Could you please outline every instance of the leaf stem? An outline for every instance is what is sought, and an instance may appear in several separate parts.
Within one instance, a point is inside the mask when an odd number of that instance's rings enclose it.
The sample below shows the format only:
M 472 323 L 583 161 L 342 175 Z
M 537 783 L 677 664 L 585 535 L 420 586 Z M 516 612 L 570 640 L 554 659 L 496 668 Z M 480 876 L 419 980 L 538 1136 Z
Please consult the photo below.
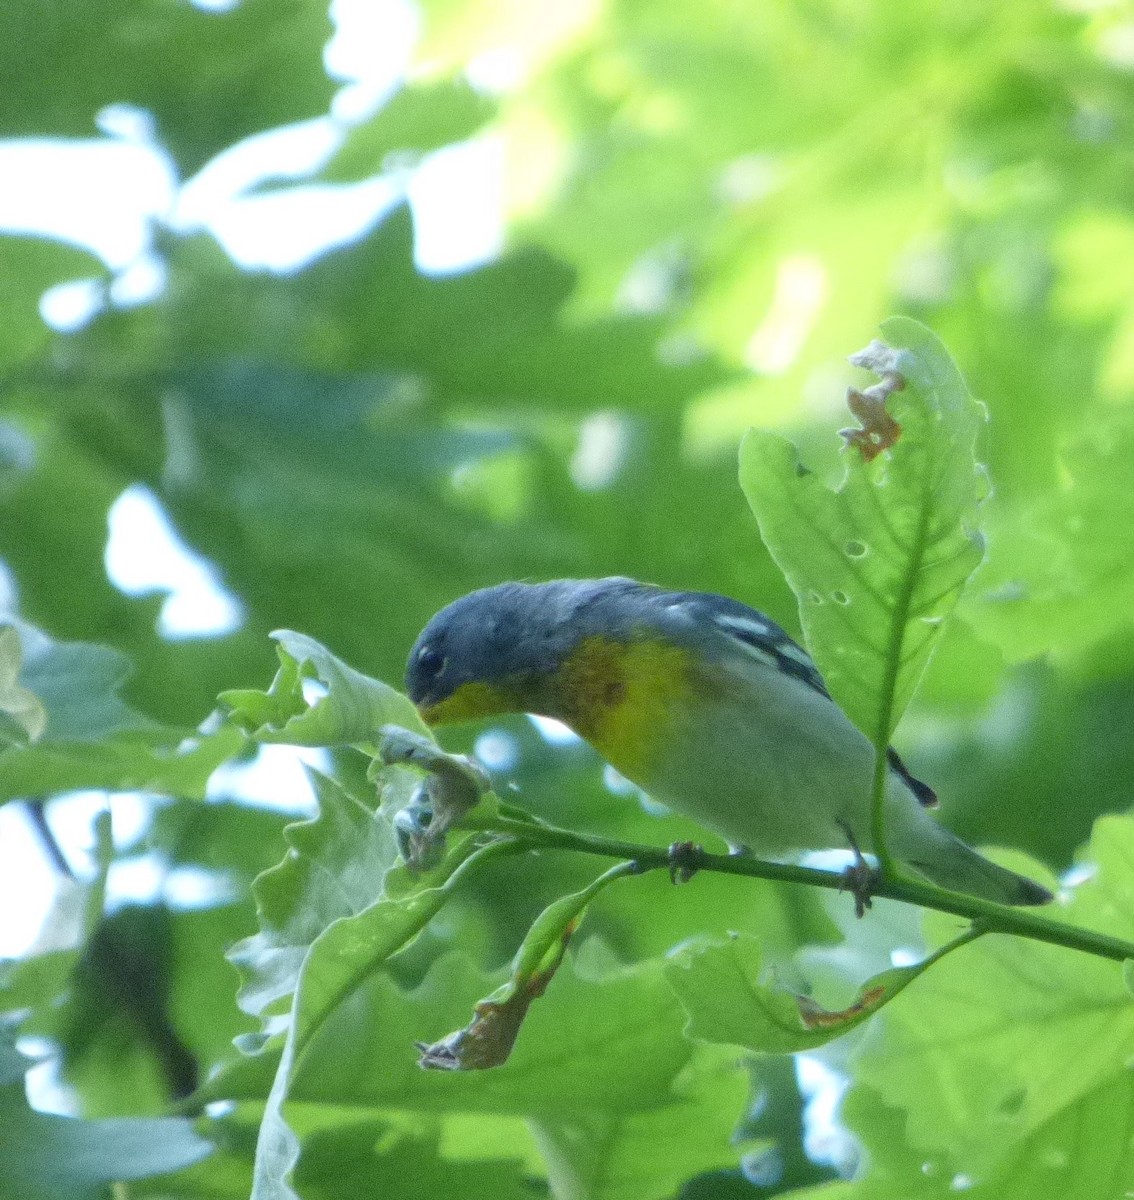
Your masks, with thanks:
M 968 918 L 974 923 L 974 934 L 1003 933 L 1060 946 L 1119 962 L 1134 958 L 1134 943 L 1033 915 L 1029 912 L 947 890 L 904 876 L 880 877 L 872 889 L 872 895 Z M 639 871 L 672 868 L 670 850 L 565 830 L 543 824 L 500 817 L 480 819 L 470 813 L 461 826 L 500 834 L 531 849 L 559 849 L 633 861 Z M 742 855 L 720 855 L 699 851 L 692 865 L 698 870 L 846 891 L 842 873 L 763 860 Z
M 918 573 L 922 565 L 927 526 L 929 521 L 929 501 L 923 493 L 918 516 L 918 527 L 914 542 L 916 552 L 903 577 L 892 617 L 886 664 L 881 692 L 882 702 L 873 739 L 875 750 L 875 768 L 873 781 L 871 815 L 872 849 L 878 862 L 880 874 L 884 880 L 893 881 L 898 874 L 886 841 L 885 820 L 886 789 L 889 776 L 888 748 L 894 725 L 894 699 L 902 661 L 902 651 Z
M 26 810 L 31 825 L 52 865 L 61 876 L 75 881 L 76 875 L 47 820 L 45 810 L 46 800 L 42 796 L 25 800 Z
M 407 944 L 436 914 L 436 910 L 422 909 L 419 923 L 407 928 L 402 941 L 385 949 L 380 955 L 373 955 L 366 961 L 365 969 L 340 980 L 336 992 L 321 997 L 318 1010 L 314 1014 L 306 1015 L 301 1026 L 297 1013 L 312 952 L 310 948 L 304 960 L 297 983 L 293 1005 L 292 1028 L 288 1036 L 294 1038 L 293 1063 L 289 1075 L 297 1070 L 305 1053 L 327 1020 L 343 1001 L 355 991 L 365 977 L 379 964 Z M 518 852 L 519 848 L 514 839 L 500 840 L 477 846 L 472 844 L 470 839 L 467 855 L 439 885 L 426 891 L 433 893 L 439 902 L 438 908 L 449 899 L 458 886 L 467 876 L 475 873 L 486 861 Z

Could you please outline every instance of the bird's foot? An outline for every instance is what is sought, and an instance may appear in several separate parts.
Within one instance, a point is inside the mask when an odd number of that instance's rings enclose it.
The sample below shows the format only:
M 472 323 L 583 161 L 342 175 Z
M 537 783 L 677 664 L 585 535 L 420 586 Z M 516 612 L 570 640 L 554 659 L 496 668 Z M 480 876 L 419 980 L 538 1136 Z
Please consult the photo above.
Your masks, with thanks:
M 868 863 L 862 854 L 852 830 L 846 823 L 840 822 L 854 855 L 854 862 L 842 872 L 839 891 L 850 891 L 854 898 L 856 918 L 863 918 L 867 910 L 872 909 L 872 896 L 873 888 L 879 877 L 879 872 Z
M 669 848 L 669 872 L 671 880 L 674 884 L 688 882 L 700 867 L 700 860 L 704 852 L 703 847 L 691 841 L 672 843 Z
M 860 856 L 842 872 L 839 891 L 850 891 L 854 898 L 856 917 L 862 919 L 867 911 L 872 908 L 872 891 L 879 873 Z

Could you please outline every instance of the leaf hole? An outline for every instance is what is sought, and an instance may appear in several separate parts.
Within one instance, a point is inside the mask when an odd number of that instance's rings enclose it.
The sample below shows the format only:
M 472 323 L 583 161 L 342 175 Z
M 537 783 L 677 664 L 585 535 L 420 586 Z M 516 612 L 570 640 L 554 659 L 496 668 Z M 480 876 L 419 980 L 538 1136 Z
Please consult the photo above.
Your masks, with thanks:
M 810 590 L 807 594 L 807 598 L 810 603 L 817 605 L 821 605 L 824 601 L 823 596 L 818 591 Z
M 832 599 L 839 605 L 845 606 L 851 604 L 851 597 L 845 592 L 841 590 L 836 590 L 831 593 Z
M 845 549 L 845 553 L 852 558 L 862 558 L 868 553 L 869 547 L 860 541 L 854 540 L 846 542 Z

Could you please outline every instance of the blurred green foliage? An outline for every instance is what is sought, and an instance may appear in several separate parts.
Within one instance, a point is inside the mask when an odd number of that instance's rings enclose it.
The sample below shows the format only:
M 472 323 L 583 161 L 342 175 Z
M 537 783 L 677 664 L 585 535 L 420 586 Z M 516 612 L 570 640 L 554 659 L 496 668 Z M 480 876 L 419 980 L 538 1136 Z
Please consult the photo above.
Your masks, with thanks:
M 475 587 L 508 579 L 623 574 L 737 596 L 798 631 L 793 595 L 766 553 L 737 482 L 736 445 L 751 424 L 785 432 L 826 477 L 836 478 L 844 387 L 864 380 L 845 363 L 891 311 L 919 317 L 942 337 L 991 417 L 979 448 L 995 488 L 983 507 L 989 549 L 894 740 L 912 768 L 941 794 L 943 818 L 969 839 L 1021 848 L 1061 871 L 1082 853 L 1095 819 L 1134 802 L 1134 55 L 1134 19 L 1125 3 L 783 2 L 423 0 L 414 70 L 383 109 L 348 131 L 320 177 L 329 185 L 411 170 L 424 153 L 478 134 L 501 148 L 508 244 L 496 263 L 441 278 L 414 269 L 414 215 L 401 204 L 364 236 L 289 274 L 238 268 L 207 233 L 152 230 L 167 282 L 156 300 L 119 305 L 100 260 L 47 237 L 0 234 L 0 550 L 24 636 L 22 661 L 0 644 L 0 801 L 45 800 L 79 788 L 152 791 L 156 816 L 136 844 L 102 847 L 94 879 L 67 880 L 44 952 L 0 965 L 0 1006 L 55 1043 L 80 1123 L 34 1114 L 19 1095 L 24 1064 L 3 1034 L 0 1199 L 101 1197 L 114 1179 L 133 1197 L 245 1197 L 279 1046 L 240 1011 L 226 950 L 243 937 L 278 955 L 255 963 L 282 1000 L 313 938 L 375 896 L 390 847 L 368 844 L 375 875 L 334 882 L 369 859 L 351 838 L 295 829 L 234 797 L 200 803 L 210 770 L 248 749 L 242 733 L 209 717 L 220 691 L 266 687 L 275 666 L 269 630 L 302 629 L 358 670 L 397 685 L 411 640 L 437 607 Z M 657 875 L 615 884 L 588 911 L 578 944 L 498 1072 L 421 1075 L 410 1044 L 463 1026 L 543 907 L 594 878 L 597 864 L 552 853 L 494 863 L 322 1026 L 293 1076 L 286 1127 L 302 1149 L 290 1185 L 303 1197 L 397 1195 L 721 1200 L 807 1188 L 808 1198 L 944 1196 L 968 1180 L 975 1196 L 1121 1197 L 1132 1189 L 1129 1000 L 1109 964 L 989 940 L 946 960 L 826 1056 L 853 1080 L 842 1117 L 862 1147 L 858 1177 L 841 1183 L 803 1152 L 802 1094 L 783 1061 L 759 1059 L 751 1081 L 737 1051 L 691 1042 L 659 958 L 686 938 L 738 930 L 758 937 L 770 976 L 836 1005 L 890 964 L 891 949 L 948 937 L 886 911 L 853 925 L 842 905 L 753 880 L 703 876 L 678 893 Z M 94 138 L 104 105 L 138 105 L 179 182 L 250 134 L 326 113 L 335 89 L 321 58 L 332 27 L 325 0 L 245 0 L 224 13 L 170 2 L 20 0 L 0 12 L 1 138 Z M 244 608 L 241 628 L 225 637 L 164 639 L 156 628 L 160 597 L 127 597 L 109 581 L 104 560 L 109 506 L 132 485 L 144 485 Z M 527 721 L 509 720 L 500 794 L 561 825 L 659 845 L 702 833 L 612 791 L 589 750 L 549 744 Z M 157 901 L 101 917 L 105 868 L 146 849 L 225 885 L 205 909 Z M 1118 818 L 1099 828 L 1086 861 L 1103 865 L 1069 915 L 1124 937 L 1134 933 L 1128 826 Z M 103 303 L 82 329 L 54 333 L 37 313 L 44 289 L 78 277 L 96 279 Z M 194 1081 L 235 1108 L 198 1121 L 211 1157 L 185 1123 L 151 1126 Z M 346 749 L 332 754 L 345 830 L 367 820 L 361 759 Z M 259 932 L 250 881 L 307 840 L 312 855 L 260 880 Z M 32 737 L 26 691 L 42 701 L 46 730 Z

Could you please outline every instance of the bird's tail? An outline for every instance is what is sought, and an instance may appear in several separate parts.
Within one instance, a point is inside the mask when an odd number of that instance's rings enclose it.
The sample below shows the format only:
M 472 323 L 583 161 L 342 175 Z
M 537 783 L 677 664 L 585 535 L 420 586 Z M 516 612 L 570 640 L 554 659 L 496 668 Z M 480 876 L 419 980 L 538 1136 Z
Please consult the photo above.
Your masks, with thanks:
M 895 844 L 893 848 L 899 858 L 935 883 L 945 888 L 1008 905 L 1029 906 L 1045 904 L 1053 899 L 1052 893 L 1034 881 L 991 862 L 929 817 L 916 825 L 916 839 L 911 838 L 908 845 Z

